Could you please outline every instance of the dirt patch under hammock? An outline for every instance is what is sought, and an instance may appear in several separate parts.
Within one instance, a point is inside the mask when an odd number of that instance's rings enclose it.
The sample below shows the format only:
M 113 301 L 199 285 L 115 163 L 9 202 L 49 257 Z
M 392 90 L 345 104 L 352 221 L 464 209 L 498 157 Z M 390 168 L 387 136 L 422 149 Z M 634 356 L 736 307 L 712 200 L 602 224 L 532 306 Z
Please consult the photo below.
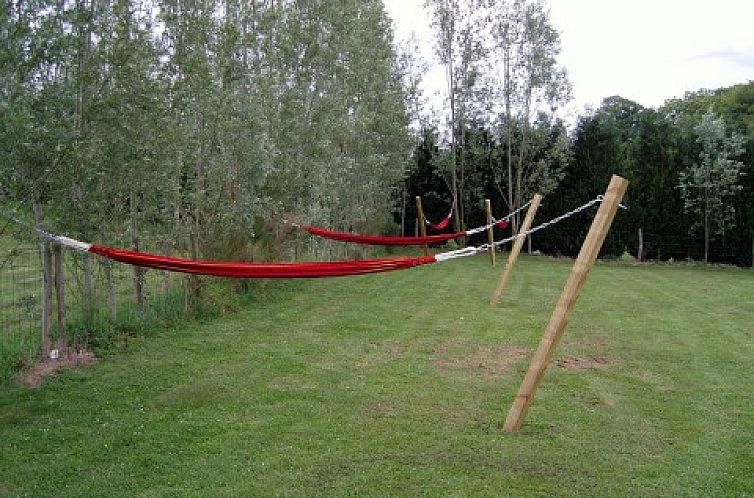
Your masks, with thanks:
M 567 357 L 558 359 L 556 363 L 558 367 L 569 370 L 579 370 L 590 369 L 605 368 L 611 364 L 605 357 Z
M 431 364 L 439 372 L 459 371 L 482 375 L 486 377 L 498 377 L 504 375 L 513 363 L 526 359 L 532 351 L 528 348 L 510 345 L 488 345 L 471 347 L 469 351 L 466 345 L 455 341 L 446 341 L 434 347 Z
M 54 375 L 59 371 L 63 369 L 67 369 L 76 368 L 96 363 L 97 359 L 93 353 L 83 349 L 69 351 L 59 350 L 57 358 L 49 358 L 21 372 L 18 377 L 18 383 L 23 386 L 29 388 L 39 388 L 42 384 L 45 378 Z

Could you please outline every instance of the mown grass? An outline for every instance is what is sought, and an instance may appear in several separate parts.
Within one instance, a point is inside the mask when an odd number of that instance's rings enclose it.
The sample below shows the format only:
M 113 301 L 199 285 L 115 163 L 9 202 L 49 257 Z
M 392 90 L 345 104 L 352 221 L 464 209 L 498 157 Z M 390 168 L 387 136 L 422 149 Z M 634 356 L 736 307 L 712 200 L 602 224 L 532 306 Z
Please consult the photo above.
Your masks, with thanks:
M 491 270 L 484 257 L 387 274 L 349 278 L 288 282 L 262 287 L 254 303 L 241 312 L 133 341 L 91 368 L 61 373 L 36 391 L 7 386 L 0 393 L 0 496 L 553 496 L 751 496 L 754 492 L 754 370 L 751 363 L 754 351 L 754 275 L 750 270 L 601 264 L 594 269 L 556 357 L 597 357 L 608 362 L 602 369 L 568 370 L 551 365 L 520 433 L 505 434 L 500 427 L 528 363 L 519 353 L 534 349 L 570 269 L 571 261 L 542 258 L 521 258 L 501 307 L 486 305 L 500 269 Z

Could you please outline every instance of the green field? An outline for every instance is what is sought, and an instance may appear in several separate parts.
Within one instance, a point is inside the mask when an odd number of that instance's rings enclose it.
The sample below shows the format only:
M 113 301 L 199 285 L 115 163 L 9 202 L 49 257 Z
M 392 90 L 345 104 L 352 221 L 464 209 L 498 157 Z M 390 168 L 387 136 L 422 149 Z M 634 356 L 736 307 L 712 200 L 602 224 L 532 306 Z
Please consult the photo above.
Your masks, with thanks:
M 481 257 L 373 276 L 274 283 L 262 289 L 253 303 L 242 311 L 129 342 L 127 346 L 103 355 L 97 365 L 58 374 L 37 390 L 0 386 L 0 496 L 754 496 L 754 274 L 751 270 L 674 266 L 603 264 L 596 265 L 521 432 L 511 435 L 500 430 L 509 406 L 573 262 L 524 256 L 517 266 L 503 304 L 493 309 L 487 303 L 498 273 Z

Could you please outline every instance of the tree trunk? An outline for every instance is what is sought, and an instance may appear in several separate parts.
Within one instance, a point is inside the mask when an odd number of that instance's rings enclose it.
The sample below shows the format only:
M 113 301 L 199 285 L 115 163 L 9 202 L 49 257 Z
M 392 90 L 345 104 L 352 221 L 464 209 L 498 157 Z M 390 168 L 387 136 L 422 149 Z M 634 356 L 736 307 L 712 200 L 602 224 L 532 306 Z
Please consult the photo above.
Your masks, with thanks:
M 706 264 L 708 263 L 709 241 L 709 216 L 707 211 L 705 211 L 704 218 L 704 263 Z
M 87 325 L 89 325 L 93 322 L 95 299 L 93 277 L 92 256 L 88 253 L 84 253 L 82 263 L 84 290 L 84 318 Z
M 111 325 L 117 323 L 117 297 L 115 281 L 113 273 L 113 263 L 107 260 L 104 264 L 104 269 L 107 288 L 107 296 L 109 314 Z
M 405 228 L 406 206 L 406 189 L 405 186 L 402 190 L 402 194 L 401 217 L 401 236 L 405 236 Z
M 638 230 L 638 240 L 637 259 L 638 261 L 642 261 L 643 253 L 643 237 L 642 230 L 640 227 Z
M 133 266 L 133 280 L 136 303 L 140 321 L 146 319 L 146 310 L 144 292 L 144 276 L 145 270 L 138 266 Z M 140 240 L 138 222 L 138 211 L 137 194 L 133 190 L 130 194 L 130 226 L 132 247 L 134 251 L 140 251 Z
M 198 275 L 192 274 L 188 276 L 188 284 L 186 300 L 186 309 L 191 313 L 196 313 L 198 309 L 201 292 L 201 282 Z M 190 246 L 192 259 L 197 260 L 199 259 L 199 253 L 198 238 L 193 232 L 190 237 Z
M 709 238 L 709 205 L 706 188 L 705 190 L 704 213 L 704 221 L 703 219 L 704 227 L 704 263 L 707 264 L 708 262 Z
M 506 153 L 508 180 L 508 194 L 507 202 L 509 212 L 514 211 L 513 184 L 512 146 L 511 99 L 511 82 L 510 65 L 511 63 L 509 49 L 506 49 L 504 57 L 505 74 L 504 87 L 505 99 L 506 133 Z M 513 224 L 513 233 L 517 233 L 518 229 L 518 219 L 514 216 L 511 221 Z

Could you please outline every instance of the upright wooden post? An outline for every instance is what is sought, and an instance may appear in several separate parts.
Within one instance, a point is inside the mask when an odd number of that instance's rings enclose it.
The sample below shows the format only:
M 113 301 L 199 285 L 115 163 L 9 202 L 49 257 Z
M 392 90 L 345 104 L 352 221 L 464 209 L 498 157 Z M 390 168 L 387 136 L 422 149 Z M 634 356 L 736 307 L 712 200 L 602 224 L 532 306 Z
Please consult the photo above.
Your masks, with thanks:
M 57 313 L 59 332 L 58 349 L 66 348 L 68 343 L 67 338 L 67 325 L 65 309 L 65 282 L 63 266 L 63 252 L 62 248 L 59 244 L 55 244 L 53 248 L 54 270 L 54 275 L 56 295 Z
M 494 305 L 500 301 L 505 287 L 510 277 L 513 268 L 519 255 L 524 242 L 524 238 L 517 238 L 510 253 L 506 264 L 499 278 L 496 289 L 490 300 L 490 304 Z M 524 233 L 529 230 L 541 202 L 542 196 L 539 194 L 535 194 L 529 207 L 527 213 L 518 233 Z
M 495 255 L 494 236 L 494 229 L 492 213 L 491 208 L 491 204 L 490 199 L 485 199 L 485 208 L 487 216 L 488 234 L 489 253 L 491 259 L 491 263 L 493 267 L 496 265 Z
M 51 349 L 52 296 L 52 257 L 49 242 L 40 236 L 40 257 L 42 262 L 43 278 L 42 298 L 41 307 L 41 322 L 42 327 L 41 334 L 41 351 L 44 357 L 48 357 Z M 40 227 L 43 219 L 40 196 L 37 192 L 33 202 L 33 211 L 36 225 Z
M 637 260 L 641 262 L 643 255 L 643 235 L 642 230 L 640 227 L 638 230 L 638 239 Z
M 621 177 L 614 175 L 611 181 L 574 265 L 568 280 L 556 306 L 516 397 L 508 413 L 504 426 L 505 430 L 511 432 L 518 430 L 524 422 L 528 409 L 532 402 L 538 386 L 556 349 L 581 290 L 592 268 L 626 190 L 628 182 Z
M 420 236 L 425 237 L 426 235 L 426 223 L 421 200 L 421 196 L 416 196 L 417 222 L 419 232 Z M 428 245 L 423 245 L 425 255 L 428 256 L 430 255 Z

